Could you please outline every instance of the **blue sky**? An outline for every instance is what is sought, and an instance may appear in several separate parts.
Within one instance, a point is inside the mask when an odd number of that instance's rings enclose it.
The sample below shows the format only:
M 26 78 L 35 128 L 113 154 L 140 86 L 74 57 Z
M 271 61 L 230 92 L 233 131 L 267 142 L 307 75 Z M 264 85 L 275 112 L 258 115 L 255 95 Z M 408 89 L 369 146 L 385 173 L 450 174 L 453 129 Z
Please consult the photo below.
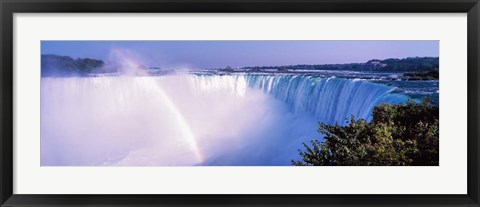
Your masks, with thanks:
M 355 63 L 365 62 L 371 59 L 402 58 L 419 56 L 439 57 L 439 41 L 316 41 L 303 41 L 289 40 L 287 41 L 41 41 L 41 54 L 49 54 L 66 55 L 75 58 L 90 58 L 101 59 L 108 62 L 112 60 L 112 50 L 119 49 L 126 51 L 139 62 L 147 66 L 170 67 L 211 68 L 224 67 L 228 65 L 233 67 L 252 66 L 272 66 L 279 65 L 312 64 Z

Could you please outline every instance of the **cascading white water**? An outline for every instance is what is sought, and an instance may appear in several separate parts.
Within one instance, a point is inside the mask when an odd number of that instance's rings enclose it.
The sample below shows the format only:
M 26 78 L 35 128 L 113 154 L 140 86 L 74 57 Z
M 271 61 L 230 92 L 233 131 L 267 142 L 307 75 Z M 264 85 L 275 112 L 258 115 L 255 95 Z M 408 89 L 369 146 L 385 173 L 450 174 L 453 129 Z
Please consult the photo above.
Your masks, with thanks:
M 41 105 L 42 164 L 48 165 L 72 162 L 79 165 L 98 165 L 116 161 L 116 157 L 122 157 L 132 149 L 156 147 L 158 156 L 165 156 L 163 150 L 174 147 L 185 158 L 179 159 L 171 159 L 165 163 L 185 164 L 194 164 L 201 161 L 193 134 L 178 110 L 154 79 L 146 77 L 100 77 L 96 78 L 42 78 Z M 178 137 L 174 143 L 168 142 L 168 139 L 158 139 L 159 135 L 167 137 Z
M 335 122 L 344 123 L 346 119 L 353 115 L 357 118 L 370 119 L 371 111 L 375 105 L 385 101 L 398 103 L 406 101 L 406 97 L 390 93 L 396 88 L 355 79 L 350 80 L 335 78 L 319 78 L 304 76 L 248 76 L 249 81 L 253 87 L 258 87 L 290 105 L 296 111 L 304 111 L 313 113 L 320 122 L 333 123 Z
M 383 102 L 392 103 L 401 103 L 407 100 L 406 96 L 390 93 L 396 89 L 385 85 L 371 83 L 356 79 L 351 80 L 336 78 L 319 78 L 310 76 L 288 75 L 247 75 L 219 76 L 204 75 L 195 77 L 200 89 L 207 85 L 213 88 L 228 88 L 234 91 L 238 94 L 244 94 L 247 86 L 251 88 L 259 89 L 267 93 L 272 95 L 277 99 L 287 104 L 295 112 L 308 112 L 313 114 L 320 122 L 333 123 L 337 122 L 344 123 L 346 119 L 353 115 L 357 118 L 367 119 L 371 119 L 371 111 L 375 105 Z
M 191 75 L 169 76 L 60 78 L 41 78 L 41 162 L 42 166 L 63 165 L 116 165 L 139 166 L 152 165 L 156 166 L 175 165 L 290 165 L 290 161 L 297 158 L 297 149 L 302 148 L 301 144 L 317 136 L 316 125 L 318 121 L 331 123 L 336 122 L 344 123 L 345 119 L 353 115 L 358 118 L 369 118 L 372 108 L 381 101 L 394 102 L 404 102 L 406 97 L 390 93 L 395 88 L 363 81 L 332 78 L 318 78 L 303 76 L 273 75 Z

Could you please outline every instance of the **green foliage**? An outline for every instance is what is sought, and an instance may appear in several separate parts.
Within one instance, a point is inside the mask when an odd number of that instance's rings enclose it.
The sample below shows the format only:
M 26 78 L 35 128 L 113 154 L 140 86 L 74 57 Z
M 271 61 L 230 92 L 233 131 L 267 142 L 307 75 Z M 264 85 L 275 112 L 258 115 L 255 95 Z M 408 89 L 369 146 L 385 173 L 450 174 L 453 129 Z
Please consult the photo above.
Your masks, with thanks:
M 435 69 L 430 71 L 416 72 L 408 72 L 403 74 L 403 76 L 409 80 L 438 80 L 439 78 L 439 70 L 437 69 Z
M 41 55 L 41 72 L 42 76 L 59 76 L 80 75 L 84 75 L 92 73 L 112 72 L 110 71 L 103 71 L 104 62 L 101 60 L 92 59 L 88 58 L 83 58 L 74 59 L 68 56 L 48 55 Z
M 367 166 L 372 165 L 383 166 L 387 165 L 404 166 L 410 165 L 419 166 L 434 166 L 439 164 L 439 107 L 431 105 L 428 97 L 418 104 L 411 100 L 402 105 L 380 104 L 373 109 L 373 120 L 369 123 L 362 119 L 357 120 L 352 116 L 345 127 L 338 124 L 331 125 L 320 123 L 318 127 L 319 132 L 325 135 L 323 143 L 313 139 L 310 146 L 304 143 L 305 151 L 299 150 L 302 161 L 292 161 L 292 165 L 303 166 L 316 166 L 320 165 L 329 166 L 336 165 L 351 166 Z
M 234 72 L 234 69 L 230 66 L 226 66 L 225 68 L 221 69 L 220 70 L 220 71 L 229 72 Z
M 392 58 L 383 60 L 376 60 L 378 59 L 371 60 L 365 63 L 332 64 L 310 65 L 303 64 L 299 65 L 277 66 L 263 66 L 245 67 L 241 69 L 249 69 L 252 71 L 258 71 L 267 69 L 271 69 L 284 70 L 284 68 L 294 70 L 299 69 L 322 70 L 351 70 L 356 71 L 360 70 L 365 71 L 431 71 L 438 70 L 439 66 L 439 57 L 408 57 L 410 58 L 396 59 Z M 426 74 L 425 78 L 429 77 L 434 78 L 435 74 Z
M 396 71 L 428 71 L 436 69 L 440 68 L 439 67 L 439 58 L 427 57 L 422 58 L 418 57 L 408 57 L 410 58 L 398 59 L 394 59 L 394 58 L 382 60 L 381 63 L 386 65 L 383 69 L 387 70 Z

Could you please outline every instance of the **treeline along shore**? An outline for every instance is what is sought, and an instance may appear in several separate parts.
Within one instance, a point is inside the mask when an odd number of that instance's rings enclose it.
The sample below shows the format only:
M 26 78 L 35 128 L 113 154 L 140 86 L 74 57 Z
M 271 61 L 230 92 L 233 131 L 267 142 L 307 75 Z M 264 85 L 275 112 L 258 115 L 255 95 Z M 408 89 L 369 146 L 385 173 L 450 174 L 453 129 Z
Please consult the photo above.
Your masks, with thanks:
M 304 70 L 313 71 L 325 70 L 362 71 L 395 72 L 403 72 L 401 79 L 408 80 L 439 80 L 439 57 L 408 57 L 410 58 L 396 59 L 392 58 L 383 60 L 374 59 L 370 60 L 365 63 L 330 64 L 305 65 L 305 64 L 281 66 L 256 66 L 237 68 L 235 69 L 229 66 L 222 68 L 210 69 L 213 71 L 218 71 L 227 73 L 244 72 L 262 72 L 267 73 L 271 72 L 280 73 L 296 73 Z M 102 60 L 90 58 L 78 58 L 74 59 L 73 57 L 50 54 L 41 55 L 41 72 L 42 76 L 83 76 L 113 73 L 118 73 L 119 71 L 115 64 L 107 64 Z M 159 67 L 154 67 L 140 66 L 150 74 L 154 75 L 159 74 L 164 74 L 164 72 L 173 71 L 170 69 L 163 69 Z
M 263 69 L 276 69 L 280 70 L 284 69 L 299 70 L 339 70 L 362 71 L 428 71 L 440 68 L 439 67 L 439 57 L 409 57 L 401 59 L 391 58 L 383 60 L 375 59 L 370 60 L 365 63 L 358 63 L 336 64 L 319 64 L 309 65 L 301 64 L 297 65 L 277 66 L 265 66 L 243 67 L 242 69 L 262 70 Z

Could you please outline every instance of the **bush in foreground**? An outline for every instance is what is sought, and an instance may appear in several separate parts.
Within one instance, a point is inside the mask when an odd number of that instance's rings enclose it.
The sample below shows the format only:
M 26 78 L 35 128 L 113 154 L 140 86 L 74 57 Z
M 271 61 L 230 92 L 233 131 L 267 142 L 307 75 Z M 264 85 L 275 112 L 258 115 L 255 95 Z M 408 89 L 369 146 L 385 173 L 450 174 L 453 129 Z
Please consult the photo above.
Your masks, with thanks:
M 421 103 L 417 103 L 410 101 L 403 105 L 381 104 L 375 107 L 372 113 L 373 119 L 370 123 L 362 119 L 357 120 L 352 116 L 345 127 L 338 124 L 331 125 L 320 123 L 318 128 L 320 133 L 325 135 L 323 143 L 317 140 L 311 140 L 311 146 L 304 143 L 305 151 L 299 150 L 302 160 L 300 161 L 292 161 L 292 165 L 303 166 L 367 166 L 371 165 L 378 166 L 435 166 L 439 164 L 439 107 L 431 104 L 429 99 L 424 99 Z

